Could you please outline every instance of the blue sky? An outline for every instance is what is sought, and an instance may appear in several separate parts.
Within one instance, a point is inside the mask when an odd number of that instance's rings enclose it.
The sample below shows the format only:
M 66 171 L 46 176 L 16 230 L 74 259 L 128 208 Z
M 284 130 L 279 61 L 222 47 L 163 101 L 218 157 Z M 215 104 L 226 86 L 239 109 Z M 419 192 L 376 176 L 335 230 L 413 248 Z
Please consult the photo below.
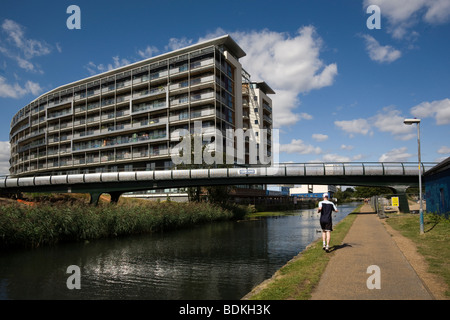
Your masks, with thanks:
M 422 161 L 440 161 L 450 156 L 450 0 L 312 0 L 306 1 L 230 0 L 226 2 L 197 0 L 169 1 L 5 1 L 0 12 L 0 129 L 0 173 L 7 173 L 9 154 L 9 126 L 14 114 L 38 96 L 56 87 L 99 73 L 223 34 L 230 34 L 248 54 L 241 61 L 254 80 L 265 80 L 277 93 L 273 95 L 275 127 L 280 130 L 280 162 L 340 161 L 375 162 L 382 161 L 417 161 L 417 140 L 416 127 L 403 125 L 403 118 L 421 118 Z M 72 3 L 81 8 L 81 29 L 69 30 L 65 24 L 70 15 L 65 12 Z M 366 22 L 372 15 L 365 12 L 369 5 L 377 5 L 381 10 L 381 29 L 368 29 Z

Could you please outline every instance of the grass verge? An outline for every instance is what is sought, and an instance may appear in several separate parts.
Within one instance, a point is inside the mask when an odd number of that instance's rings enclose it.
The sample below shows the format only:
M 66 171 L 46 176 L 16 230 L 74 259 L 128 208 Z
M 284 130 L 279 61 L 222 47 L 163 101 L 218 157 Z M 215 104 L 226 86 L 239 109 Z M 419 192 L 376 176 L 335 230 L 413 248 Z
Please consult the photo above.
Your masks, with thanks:
M 419 234 L 419 215 L 404 215 L 390 215 L 386 222 L 394 229 L 398 231 L 405 237 L 413 241 L 418 251 L 425 259 L 429 266 L 428 272 L 435 274 L 442 278 L 445 282 L 448 289 L 450 286 L 450 248 L 448 245 L 450 230 L 450 220 L 433 214 L 424 214 L 424 234 Z M 449 288 L 444 294 L 450 298 L 450 290 Z
M 310 245 L 302 252 L 279 270 L 275 274 L 272 278 L 262 283 L 250 292 L 244 299 L 253 300 L 307 300 L 311 298 L 311 294 L 314 288 L 318 283 L 323 272 L 330 259 L 333 255 L 333 251 L 327 253 L 323 251 L 321 239 L 318 239 Z M 350 214 L 338 223 L 334 228 L 332 240 L 332 245 L 338 245 L 342 243 L 344 238 L 357 216 L 356 214 Z M 362 205 L 353 211 L 353 213 L 358 213 Z

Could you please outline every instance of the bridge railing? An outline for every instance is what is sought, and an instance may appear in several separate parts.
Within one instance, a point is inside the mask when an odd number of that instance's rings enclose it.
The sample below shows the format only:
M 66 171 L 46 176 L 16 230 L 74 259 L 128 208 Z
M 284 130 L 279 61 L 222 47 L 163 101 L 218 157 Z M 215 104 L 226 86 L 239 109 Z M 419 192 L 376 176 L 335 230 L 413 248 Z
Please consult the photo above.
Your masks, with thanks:
M 131 181 L 185 179 L 209 179 L 232 178 L 248 176 L 257 177 L 264 177 L 275 176 L 279 177 L 312 176 L 409 176 L 418 175 L 418 163 L 352 163 L 281 163 L 272 167 L 254 166 L 243 166 L 228 168 L 168 170 L 112 172 L 78 174 L 19 177 L 21 178 L 6 176 L 0 177 L 0 188 L 4 188 L 51 185 L 55 185 Z M 422 163 L 421 168 L 423 174 L 437 164 L 435 163 Z
M 280 164 L 279 166 L 271 167 L 270 170 L 276 174 L 283 173 L 286 175 L 306 175 L 315 176 L 319 175 L 342 176 L 367 175 L 418 175 L 418 163 L 356 163 L 352 162 L 350 163 L 304 163 Z M 422 163 L 421 168 L 422 174 L 436 165 L 436 163 Z

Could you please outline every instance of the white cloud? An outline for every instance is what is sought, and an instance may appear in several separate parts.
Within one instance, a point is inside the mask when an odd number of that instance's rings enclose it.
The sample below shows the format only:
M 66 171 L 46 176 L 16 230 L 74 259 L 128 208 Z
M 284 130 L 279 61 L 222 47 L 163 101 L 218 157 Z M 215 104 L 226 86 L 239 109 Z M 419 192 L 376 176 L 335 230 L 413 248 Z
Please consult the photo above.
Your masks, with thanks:
M 297 153 L 298 154 L 319 154 L 322 152 L 321 148 L 310 145 L 305 144 L 301 139 L 293 139 L 290 144 L 281 144 L 279 148 L 280 152 L 285 152 L 289 154 Z
M 94 75 L 105 72 L 131 64 L 133 61 L 125 58 L 121 58 L 118 56 L 112 56 L 112 63 L 105 64 L 101 63 L 102 64 L 97 64 L 91 61 L 84 67 L 89 73 L 90 75 Z M 136 61 L 139 59 L 147 59 L 159 54 L 160 51 L 157 47 L 148 45 L 145 49 L 140 49 L 136 51 L 136 52 L 139 57 Z
M 411 114 L 416 117 L 421 118 L 435 117 L 437 125 L 443 125 L 450 124 L 450 99 L 446 99 L 433 101 L 434 102 L 423 102 L 419 105 L 415 106 L 411 109 Z
M 38 83 L 33 82 L 31 81 L 27 81 L 25 85 L 25 88 L 27 93 L 29 92 L 32 94 L 36 96 L 40 94 L 43 90 Z
M 9 165 L 10 153 L 10 145 L 8 141 L 0 141 L 0 175 L 8 175 L 9 173 L 9 169 L 10 163 Z
M 5 19 L 1 26 L 1 30 L 4 35 L 5 33 L 7 42 L 3 41 L 0 50 L 4 55 L 16 61 L 20 68 L 27 70 L 25 71 L 42 72 L 38 67 L 30 61 L 35 57 L 47 55 L 51 52 L 51 46 L 43 41 L 39 41 L 34 39 L 30 39 L 25 36 L 25 28 L 13 20 Z
M 401 111 L 392 106 L 384 108 L 376 113 L 375 115 L 366 119 L 359 119 L 339 121 L 335 121 L 335 125 L 352 137 L 356 134 L 367 135 L 367 134 L 372 135 L 373 133 L 372 129 L 376 129 L 381 132 L 385 132 L 391 134 L 395 139 L 405 141 L 415 138 L 417 134 L 414 127 L 405 125 L 403 122 L 406 117 L 402 115 Z M 440 103 L 435 103 L 432 108 L 427 105 L 422 106 L 416 110 L 417 114 L 430 116 L 434 116 L 434 112 L 445 115 L 447 111 Z M 444 121 L 446 119 L 443 115 L 440 121 Z M 345 149 L 343 145 L 342 149 Z
M 312 138 L 318 142 L 322 142 L 327 140 L 328 139 L 328 135 L 320 134 L 314 134 L 313 133 Z
M 300 113 L 299 115 L 299 119 L 310 120 L 314 119 L 313 118 L 313 116 L 307 113 Z
M 355 120 L 334 121 L 335 125 L 341 129 L 351 135 L 349 136 L 354 138 L 354 134 L 359 134 L 366 135 L 370 133 L 371 133 L 371 127 L 369 123 L 366 119 L 353 119 Z
M 450 147 L 444 146 L 442 146 L 437 152 L 437 153 L 442 154 L 450 154 Z
M 315 162 L 351 162 L 355 161 L 360 160 L 364 157 L 363 155 L 359 154 L 352 157 L 340 155 L 338 154 L 325 154 L 322 158 L 322 159 Z
M 185 37 L 184 37 L 180 39 L 174 38 L 170 38 L 169 41 L 168 45 L 165 46 L 165 50 L 168 51 L 172 51 L 186 47 L 187 47 L 193 44 L 193 40 L 192 39 L 188 39 Z
M 153 46 L 148 46 L 143 50 L 138 50 L 138 54 L 141 58 L 145 59 L 153 57 L 154 55 L 159 53 L 159 49 Z
M 392 34 L 393 37 L 399 39 L 411 36 L 418 33 L 410 30 L 421 20 L 427 23 L 435 25 L 445 23 L 450 19 L 450 1 L 446 0 L 364 0 L 363 5 L 365 9 L 370 5 L 378 5 L 381 10 L 381 14 L 382 18 L 386 18 L 388 22 L 388 32 Z
M 343 150 L 345 150 L 350 151 L 354 149 L 354 146 L 348 145 L 344 145 L 344 144 L 339 147 Z
M 379 158 L 379 162 L 407 162 L 409 158 L 413 156 L 412 154 L 406 152 L 407 148 L 405 147 L 401 147 L 403 148 L 393 149 L 384 154 Z
M 114 56 L 116 57 L 113 57 L 113 64 L 108 64 L 108 70 L 116 69 L 117 68 L 128 65 L 131 63 L 128 59 L 122 58 L 121 60 L 118 56 Z
M 31 81 L 27 81 L 24 87 L 20 86 L 18 83 L 10 84 L 7 82 L 6 78 L 0 76 L 0 97 L 7 98 L 20 98 L 25 95 L 28 94 L 38 95 L 43 91 L 39 84 Z
M 365 157 L 364 155 L 360 154 L 353 156 L 346 156 L 334 153 L 326 153 L 320 158 L 314 159 L 308 162 L 312 163 L 333 162 L 350 162 L 359 161 Z
M 416 134 L 414 128 L 403 124 L 405 117 L 401 116 L 401 112 L 391 107 L 385 107 L 372 118 L 374 125 L 379 131 L 391 133 L 396 139 L 401 140 L 408 140 L 416 137 Z
M 267 30 L 246 32 L 236 32 L 230 34 L 248 55 L 241 59 L 242 66 L 252 75 L 252 80 L 267 81 L 276 93 L 272 98 L 274 107 L 274 128 L 286 125 L 292 125 L 302 119 L 302 115 L 294 111 L 301 105 L 298 95 L 332 85 L 337 74 L 337 65 L 334 63 L 326 65 L 320 58 L 320 52 L 323 46 L 321 38 L 317 34 L 315 28 L 311 26 L 306 26 L 299 29 L 294 36 L 284 33 Z
M 379 44 L 379 43 L 376 39 L 369 35 L 365 35 L 361 36 L 365 39 L 366 45 L 366 49 L 368 53 L 371 60 L 381 63 L 390 63 L 400 58 L 401 57 L 401 53 L 399 50 L 395 49 L 391 46 L 387 45 L 383 46 Z
M 429 1 L 428 4 L 427 10 L 424 16 L 424 20 L 430 23 L 431 24 L 437 24 L 444 23 L 448 21 L 449 21 L 450 15 L 450 1 L 446 0 L 436 0 L 434 1 Z
M 93 75 L 111 70 L 124 66 L 128 65 L 132 62 L 130 60 L 123 58 L 122 59 L 118 56 L 114 56 L 113 58 L 112 56 L 113 62 L 106 65 L 102 64 L 97 65 L 91 61 L 85 67 L 91 75 Z

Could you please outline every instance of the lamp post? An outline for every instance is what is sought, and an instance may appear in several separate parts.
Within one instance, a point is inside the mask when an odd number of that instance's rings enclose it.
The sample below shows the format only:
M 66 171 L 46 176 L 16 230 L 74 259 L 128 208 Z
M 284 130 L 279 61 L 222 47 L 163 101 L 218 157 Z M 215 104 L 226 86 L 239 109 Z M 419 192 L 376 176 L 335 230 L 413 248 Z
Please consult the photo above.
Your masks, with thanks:
M 420 211 L 419 209 L 420 217 L 420 234 L 424 233 L 423 209 L 422 190 L 422 178 L 421 161 L 420 140 L 420 124 L 421 120 L 419 119 L 413 118 L 415 119 L 406 119 L 404 120 L 404 124 L 408 125 L 417 124 L 418 146 L 418 158 L 419 180 L 419 191 Z

